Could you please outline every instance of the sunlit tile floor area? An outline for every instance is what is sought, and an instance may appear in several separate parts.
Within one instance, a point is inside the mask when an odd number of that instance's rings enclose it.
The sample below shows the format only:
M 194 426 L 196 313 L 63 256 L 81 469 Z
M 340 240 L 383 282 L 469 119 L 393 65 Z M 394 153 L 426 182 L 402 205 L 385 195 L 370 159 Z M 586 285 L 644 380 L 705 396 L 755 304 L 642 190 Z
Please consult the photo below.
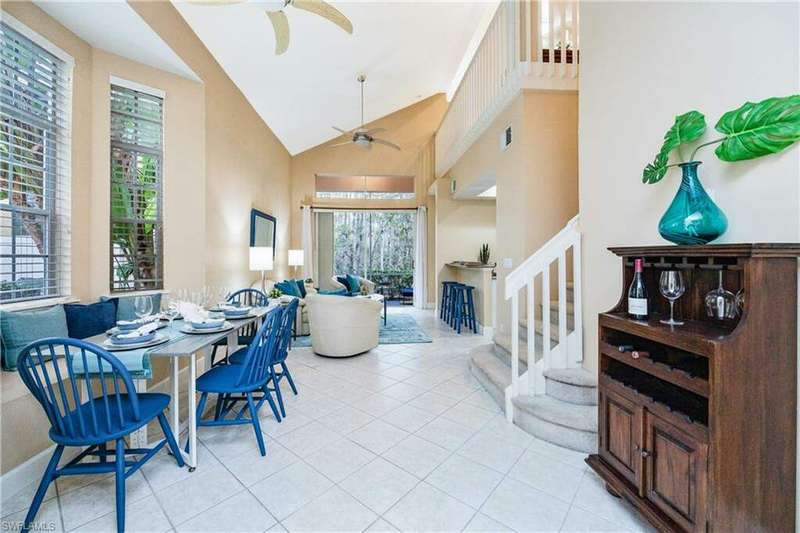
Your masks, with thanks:
M 487 339 L 471 334 L 457 335 L 440 323 L 431 311 L 418 311 L 408 307 L 394 307 L 389 313 L 411 313 L 434 340 L 433 344 L 383 345 L 367 354 L 349 359 L 326 359 L 314 355 L 310 349 L 293 349 L 288 361 L 301 393 L 296 397 L 285 387 L 287 418 L 278 424 L 266 408 L 262 409 L 262 428 L 267 437 L 267 457 L 260 457 L 251 426 L 200 429 L 199 468 L 193 473 L 178 468 L 170 456 L 163 452 L 127 481 L 127 532 L 200 531 L 241 532 L 280 531 L 631 531 L 650 530 L 624 503 L 608 494 L 599 479 L 585 467 L 583 455 L 533 438 L 505 421 L 496 405 L 472 377 L 468 368 L 468 350 Z M 63 477 L 49 493 L 36 521 L 54 525 L 56 531 L 113 531 L 115 526 L 113 477 Z M 3 524 L 22 520 L 35 487 L 2 500 Z

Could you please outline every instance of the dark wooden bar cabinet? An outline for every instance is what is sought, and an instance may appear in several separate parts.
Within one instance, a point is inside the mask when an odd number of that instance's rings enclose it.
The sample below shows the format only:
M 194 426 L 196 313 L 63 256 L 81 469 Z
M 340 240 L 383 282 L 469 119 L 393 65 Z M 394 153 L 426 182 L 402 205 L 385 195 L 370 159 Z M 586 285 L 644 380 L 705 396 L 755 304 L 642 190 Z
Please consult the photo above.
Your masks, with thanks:
M 797 413 L 797 287 L 799 244 L 729 244 L 698 246 L 654 246 L 611 248 L 623 260 L 623 295 L 613 310 L 599 315 L 599 413 L 598 452 L 586 461 L 603 479 L 609 491 L 626 499 L 660 531 L 795 532 L 796 419 Z M 644 258 L 644 276 L 650 307 L 648 321 L 636 321 L 627 316 L 627 289 L 634 276 L 634 258 Z M 721 321 L 707 316 L 705 294 L 718 287 L 721 270 L 725 289 L 741 296 L 743 303 L 739 316 Z M 682 271 L 687 289 L 675 305 L 675 316 L 686 324 L 672 327 L 659 322 L 669 314 L 669 303 L 659 292 L 659 273 L 674 269 Z

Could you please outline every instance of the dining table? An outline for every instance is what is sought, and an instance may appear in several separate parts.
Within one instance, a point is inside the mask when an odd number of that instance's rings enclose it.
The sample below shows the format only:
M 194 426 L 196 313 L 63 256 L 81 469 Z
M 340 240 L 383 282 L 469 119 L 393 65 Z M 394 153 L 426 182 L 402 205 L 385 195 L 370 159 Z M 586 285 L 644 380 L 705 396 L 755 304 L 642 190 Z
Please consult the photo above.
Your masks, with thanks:
M 170 412 L 170 423 L 173 434 L 179 439 L 183 429 L 188 429 L 188 452 L 181 446 L 181 451 L 191 473 L 197 468 L 197 433 L 196 386 L 198 361 L 208 355 L 218 341 L 225 340 L 229 354 L 237 349 L 239 331 L 254 323 L 259 324 L 267 313 L 280 304 L 272 301 L 269 306 L 253 308 L 247 317 L 235 319 L 226 318 L 226 322 L 232 325 L 230 329 L 214 333 L 186 333 L 188 323 L 181 319 L 176 319 L 156 331 L 169 339 L 155 346 L 130 350 L 115 350 L 111 352 L 117 355 L 126 354 L 126 357 L 147 356 L 151 358 L 169 358 L 171 367 L 170 378 L 171 395 Z M 183 424 L 180 419 L 180 360 L 188 360 L 187 398 L 190 403 L 186 419 Z M 143 447 L 147 445 L 146 426 L 132 435 L 131 447 Z M 104 333 L 85 340 L 107 348 L 103 343 L 110 337 Z

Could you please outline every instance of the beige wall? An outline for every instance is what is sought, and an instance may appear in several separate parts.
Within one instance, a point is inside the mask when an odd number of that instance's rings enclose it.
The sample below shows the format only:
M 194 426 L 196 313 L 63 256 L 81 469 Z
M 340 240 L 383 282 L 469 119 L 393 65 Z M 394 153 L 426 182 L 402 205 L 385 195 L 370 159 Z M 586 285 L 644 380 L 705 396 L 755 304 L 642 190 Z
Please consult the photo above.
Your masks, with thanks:
M 71 252 L 72 294 L 87 302 L 109 293 L 109 76 L 114 76 L 165 91 L 164 158 L 164 251 L 165 289 L 207 285 L 241 286 L 256 277 L 248 270 L 249 210 L 253 206 L 277 216 L 278 269 L 285 269 L 289 232 L 289 155 L 169 3 L 151 3 L 139 7 L 143 17 L 201 78 L 203 84 L 142 65 L 91 47 L 29 2 L 3 2 L 2 9 L 75 58 L 72 103 L 72 189 Z M 4 372 L 0 376 L 0 421 L 0 473 L 5 473 L 50 446 L 44 414 L 24 388 L 16 373 Z M 164 377 L 164 365 L 157 361 L 151 387 Z
M 494 262 L 496 245 L 496 202 L 491 200 L 458 200 L 451 197 L 450 190 L 450 178 L 440 178 L 435 182 L 436 196 L 435 226 L 436 230 L 435 268 L 436 280 L 436 304 L 441 300 L 441 281 L 455 279 L 447 264 L 454 261 L 477 261 L 480 248 L 483 243 L 489 244 Z M 485 324 L 489 320 L 481 320 Z
M 503 111 L 446 175 L 457 179 L 459 189 L 463 189 L 481 178 L 492 177 L 496 180 L 497 188 L 495 227 L 497 236 L 491 259 L 497 262 L 498 321 L 496 332 L 507 335 L 509 330 L 510 309 L 504 298 L 504 278 L 517 266 L 563 227 L 578 211 L 577 150 L 577 94 L 566 91 L 522 91 Z M 500 135 L 510 124 L 513 134 L 512 144 L 504 151 L 500 149 Z M 506 258 L 512 259 L 512 268 L 503 268 L 502 261 Z M 523 305 L 519 317 L 526 316 Z
M 207 285 L 237 287 L 258 279 L 258 274 L 249 272 L 249 212 L 252 206 L 277 218 L 275 277 L 282 277 L 287 271 L 287 253 L 289 246 L 290 213 L 294 214 L 290 202 L 290 155 L 176 10 L 170 2 L 129 2 L 138 13 L 202 80 L 205 86 L 205 127 L 206 205 L 205 216 L 206 238 L 205 265 Z
M 585 366 L 594 369 L 597 364 L 597 314 L 613 307 L 621 293 L 620 261 L 605 249 L 611 245 L 669 244 L 658 236 L 657 223 L 678 189 L 679 175 L 673 171 L 658 185 L 641 184 L 642 166 L 651 161 L 675 115 L 695 108 L 704 113 L 710 130 L 721 114 L 748 101 L 798 93 L 799 51 L 798 3 L 736 3 L 732 2 L 676 3 L 587 2 L 581 6 L 581 49 L 580 106 L 580 206 L 583 237 L 583 286 Z M 732 164 L 718 161 L 711 150 L 701 151 L 700 179 L 729 218 L 729 230 L 717 242 L 799 241 L 800 148 L 795 147 L 778 155 Z M 760 42 L 781 53 L 764 54 Z M 711 131 L 703 139 L 715 138 Z
M 437 94 L 366 125 L 367 128 L 387 128 L 379 136 L 398 144 L 403 150 L 397 151 L 390 148 L 376 145 L 369 151 L 356 146 L 331 147 L 330 145 L 343 142 L 344 136 L 294 156 L 291 162 L 291 222 L 293 247 L 300 248 L 302 225 L 300 205 L 313 205 L 317 207 L 361 208 L 415 208 L 421 205 L 428 206 L 428 300 L 433 303 L 434 283 L 434 226 L 435 206 L 427 191 L 434 178 L 434 152 L 433 137 L 446 111 L 447 104 L 444 94 Z M 315 199 L 315 177 L 316 173 L 342 175 L 415 175 L 416 198 L 411 200 L 361 200 Z

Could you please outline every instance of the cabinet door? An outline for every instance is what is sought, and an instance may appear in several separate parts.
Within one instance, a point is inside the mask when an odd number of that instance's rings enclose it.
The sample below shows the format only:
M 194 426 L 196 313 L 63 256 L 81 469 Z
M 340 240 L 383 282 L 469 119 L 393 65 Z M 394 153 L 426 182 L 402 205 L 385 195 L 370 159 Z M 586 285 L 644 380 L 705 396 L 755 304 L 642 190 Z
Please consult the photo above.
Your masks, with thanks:
M 641 481 L 641 465 L 642 461 L 640 447 L 643 426 L 642 417 L 642 409 L 626 398 L 607 388 L 601 388 L 599 399 L 599 455 L 638 488 L 642 494 L 643 489 Z
M 645 458 L 644 468 L 645 474 L 646 497 L 688 531 L 706 531 L 707 468 L 707 444 L 687 434 L 668 422 L 646 411 L 645 418 L 645 444 L 641 453 Z

